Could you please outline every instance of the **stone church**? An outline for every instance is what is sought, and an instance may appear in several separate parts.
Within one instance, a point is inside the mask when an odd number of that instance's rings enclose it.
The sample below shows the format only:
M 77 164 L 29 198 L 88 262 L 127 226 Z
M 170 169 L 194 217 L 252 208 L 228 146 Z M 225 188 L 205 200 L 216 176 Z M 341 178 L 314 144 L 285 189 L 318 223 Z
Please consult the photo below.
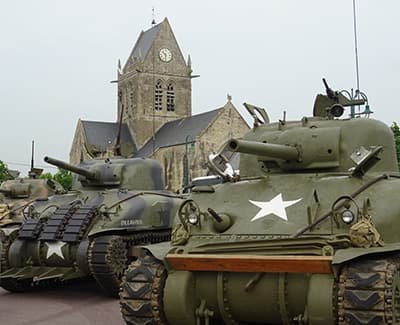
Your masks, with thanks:
M 70 154 L 70 162 L 75 164 L 84 159 L 112 156 L 117 134 L 120 134 L 122 156 L 147 157 L 159 160 L 164 168 L 166 189 L 177 190 L 190 179 L 207 174 L 207 158 L 209 153 L 217 151 L 226 140 L 232 137 L 240 137 L 249 130 L 248 125 L 233 104 L 229 95 L 225 106 L 192 116 L 191 99 L 191 86 L 192 72 L 190 56 L 185 60 L 167 18 L 160 23 L 153 25 L 150 29 L 141 32 L 125 64 L 118 64 L 118 90 L 117 119 L 122 118 L 123 123 L 121 128 L 117 122 L 103 122 L 78 120 Z

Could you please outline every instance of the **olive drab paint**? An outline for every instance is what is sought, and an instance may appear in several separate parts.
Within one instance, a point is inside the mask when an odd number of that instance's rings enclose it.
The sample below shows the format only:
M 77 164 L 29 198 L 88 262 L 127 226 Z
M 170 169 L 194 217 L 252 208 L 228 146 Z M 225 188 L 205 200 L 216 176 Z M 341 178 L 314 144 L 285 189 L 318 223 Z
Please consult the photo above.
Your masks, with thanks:
M 72 190 L 65 194 L 55 195 L 44 200 L 33 202 L 25 213 L 24 222 L 13 231 L 2 238 L 0 286 L 9 291 L 23 291 L 37 287 L 47 286 L 80 278 L 93 277 L 107 294 L 118 296 L 120 278 L 129 262 L 136 259 L 134 246 L 138 244 L 155 243 L 170 240 L 172 222 L 183 197 L 164 190 L 162 166 L 155 160 L 138 158 L 124 159 L 120 158 L 104 159 L 95 159 L 82 162 L 76 166 L 46 156 L 45 161 L 74 173 Z
M 194 187 L 189 201 L 185 201 L 179 209 L 171 243 L 146 247 L 147 255 L 132 263 L 121 286 L 121 311 L 126 322 L 134 324 L 151 320 L 158 324 L 299 324 L 334 324 L 399 323 L 400 262 L 398 258 L 400 250 L 400 201 L 396 198 L 400 188 L 400 177 L 396 157 L 393 134 L 388 126 L 379 121 L 361 116 L 357 118 L 340 118 L 346 106 L 363 105 L 364 100 L 352 101 L 327 87 L 327 95 L 318 95 L 314 108 L 314 115 L 297 121 L 282 120 L 274 124 L 255 116 L 253 129 L 241 139 L 233 139 L 226 144 L 224 149 L 240 153 L 240 173 L 228 173 L 219 167 L 223 165 L 210 162 L 214 172 L 225 178 L 223 183 Z M 155 293 L 150 301 L 138 292 L 131 293 L 128 288 L 140 286 Z M 151 271 L 158 276 L 144 279 L 137 276 Z M 248 105 L 250 112 L 260 108 Z

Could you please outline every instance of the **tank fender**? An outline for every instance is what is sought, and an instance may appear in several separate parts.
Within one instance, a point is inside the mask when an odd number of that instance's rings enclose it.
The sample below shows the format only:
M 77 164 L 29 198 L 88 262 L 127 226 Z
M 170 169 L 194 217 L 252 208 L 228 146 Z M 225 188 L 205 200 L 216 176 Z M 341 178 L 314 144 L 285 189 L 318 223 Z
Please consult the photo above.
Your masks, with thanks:
M 19 230 L 19 228 L 20 224 L 18 224 L 14 227 L 9 227 L 0 229 L 0 239 L 1 237 L 2 236 L 9 237 L 11 236 Z
M 148 250 L 154 257 L 164 263 L 165 257 L 168 254 L 172 247 L 171 246 L 171 242 L 162 242 L 158 243 L 149 245 L 141 246 L 139 247 Z
M 391 244 L 386 244 L 382 247 L 360 248 L 353 248 L 341 249 L 337 250 L 333 257 L 332 264 L 335 266 L 339 266 L 339 265 L 359 257 L 377 254 L 387 253 L 400 252 L 400 243 L 389 243 Z

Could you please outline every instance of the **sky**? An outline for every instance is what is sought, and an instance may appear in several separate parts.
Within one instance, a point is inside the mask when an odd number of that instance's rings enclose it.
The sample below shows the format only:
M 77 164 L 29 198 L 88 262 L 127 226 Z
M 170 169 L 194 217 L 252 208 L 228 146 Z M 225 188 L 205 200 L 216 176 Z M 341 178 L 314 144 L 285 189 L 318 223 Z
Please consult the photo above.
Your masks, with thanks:
M 227 93 L 232 96 L 234 104 L 250 124 L 251 120 L 241 104 L 245 101 L 266 108 L 273 121 L 281 118 L 285 109 L 288 121 L 312 114 L 313 101 L 317 93 L 324 93 L 322 77 L 326 78 L 333 89 L 356 89 L 352 0 L 293 0 L 203 1 L 155 0 L 151 1 L 117 0 L 20 0 L 8 1 L 2 0 L 0 4 L 0 159 L 6 162 L 11 169 L 20 169 L 25 176 L 29 167 L 31 140 L 35 140 L 35 160 L 37 166 L 44 166 L 43 157 L 47 155 L 68 161 L 72 141 L 78 119 L 116 121 L 116 85 L 110 83 L 116 76 L 118 58 L 124 64 L 141 30 L 151 28 L 153 6 L 157 23 L 168 17 L 184 56 L 191 55 L 193 72 L 201 77 L 192 80 L 192 105 L 194 114 L 221 107 L 227 101 Z M 399 120 L 397 97 L 400 93 L 400 18 L 400 2 L 396 0 L 356 0 L 357 17 L 360 89 L 367 94 L 374 117 L 388 124 Z

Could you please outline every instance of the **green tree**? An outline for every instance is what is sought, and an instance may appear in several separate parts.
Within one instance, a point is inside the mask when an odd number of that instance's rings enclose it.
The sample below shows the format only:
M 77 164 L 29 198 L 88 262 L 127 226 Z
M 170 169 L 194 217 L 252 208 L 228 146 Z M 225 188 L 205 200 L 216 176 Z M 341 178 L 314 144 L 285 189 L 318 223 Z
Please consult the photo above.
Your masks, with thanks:
M 45 179 L 50 179 L 55 181 L 59 183 L 63 186 L 65 190 L 69 191 L 72 187 L 72 175 L 69 171 L 59 168 L 57 172 L 53 176 L 50 172 L 44 173 L 40 176 L 40 178 Z
M 0 159 L 0 184 L 4 181 L 10 179 L 11 179 L 11 177 L 9 173 L 7 165 L 2 161 Z
M 397 156 L 398 163 L 400 169 L 400 133 L 400 129 L 399 125 L 395 122 L 393 122 L 391 126 L 391 129 L 394 135 L 395 140 L 395 144 Z

